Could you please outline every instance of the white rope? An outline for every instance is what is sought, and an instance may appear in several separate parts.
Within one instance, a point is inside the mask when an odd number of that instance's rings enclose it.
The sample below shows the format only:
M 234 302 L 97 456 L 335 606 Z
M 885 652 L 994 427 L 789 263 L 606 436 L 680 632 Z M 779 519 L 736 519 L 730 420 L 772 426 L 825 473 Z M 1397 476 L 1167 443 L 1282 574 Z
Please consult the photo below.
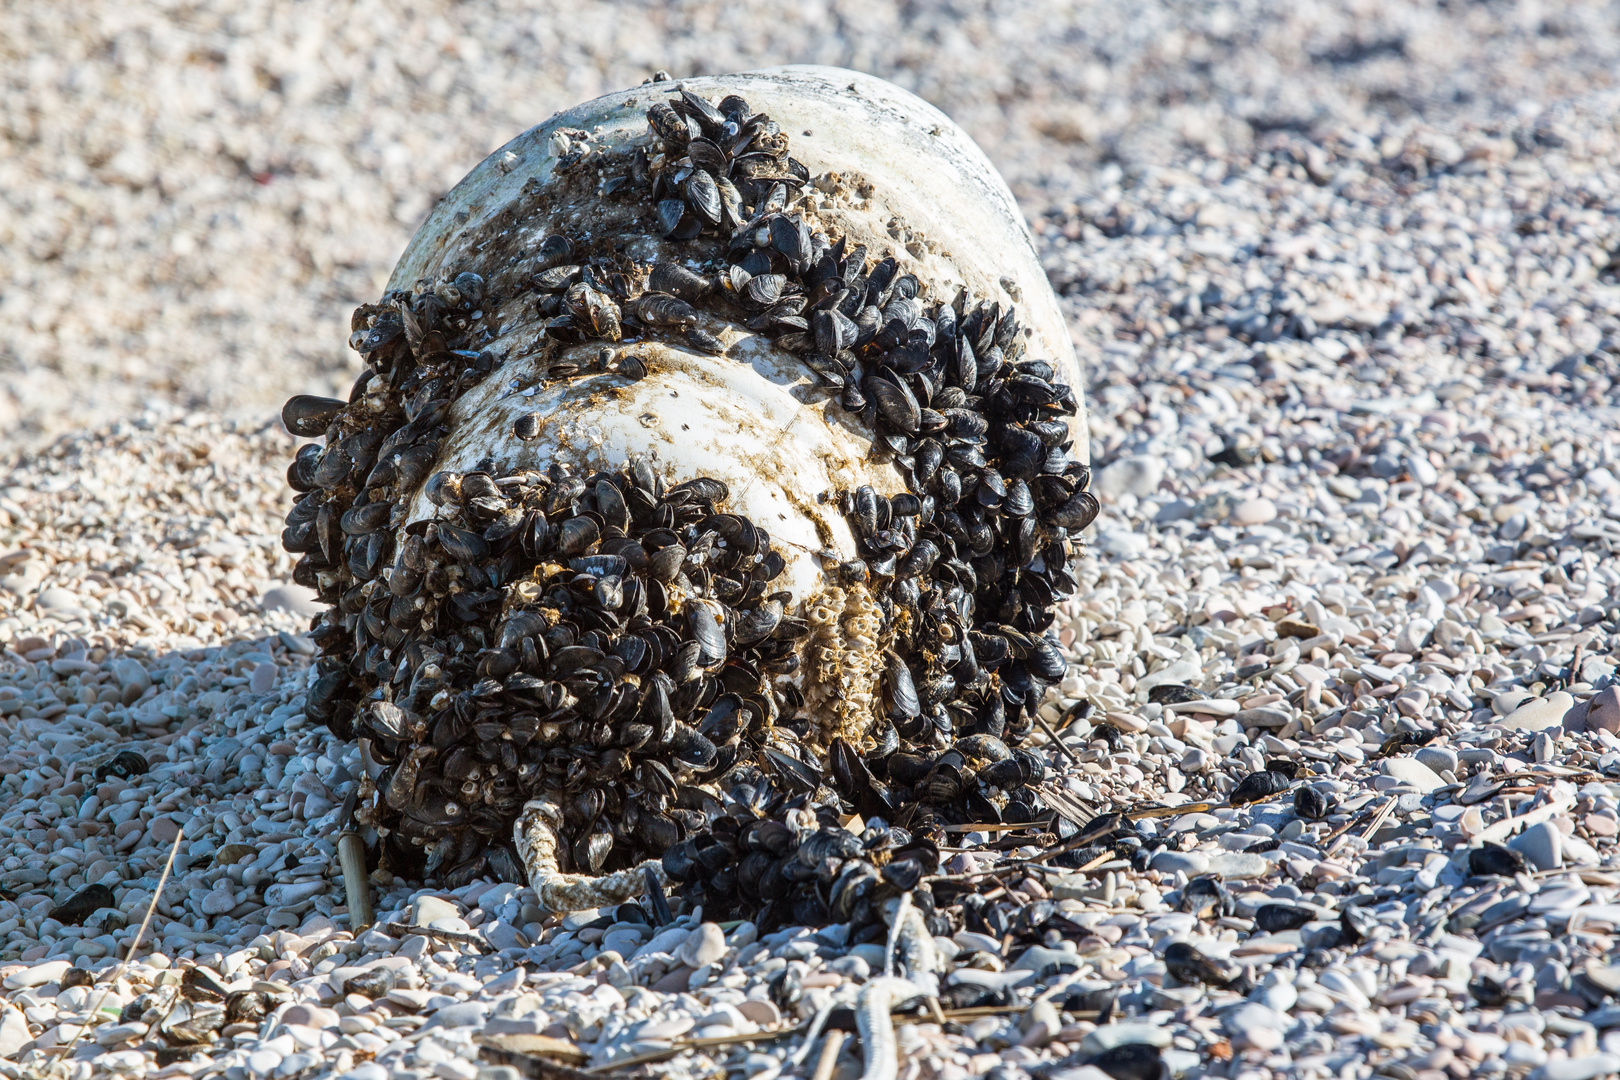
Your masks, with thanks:
M 620 904 L 646 896 L 648 872 L 667 890 L 669 881 L 660 860 L 650 859 L 632 868 L 597 877 L 561 872 L 557 852 L 558 843 L 555 822 L 561 823 L 561 809 L 554 800 L 542 797 L 527 802 L 514 825 L 514 842 L 540 907 L 553 915 Z
M 864 1067 L 861 1080 L 895 1080 L 898 1073 L 898 1046 L 890 1013 L 895 1005 L 920 995 L 919 989 L 907 980 L 890 976 L 881 976 L 868 981 L 858 995 L 855 1011 L 857 1026 L 863 1045 Z

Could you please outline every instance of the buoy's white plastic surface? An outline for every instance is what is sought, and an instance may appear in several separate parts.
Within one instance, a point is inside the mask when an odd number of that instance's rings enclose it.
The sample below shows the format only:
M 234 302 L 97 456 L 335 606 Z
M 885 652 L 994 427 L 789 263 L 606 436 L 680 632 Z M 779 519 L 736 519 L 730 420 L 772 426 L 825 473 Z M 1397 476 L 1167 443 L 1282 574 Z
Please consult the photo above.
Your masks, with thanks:
M 602 186 L 623 173 L 631 144 L 650 141 L 645 110 L 682 86 L 713 100 L 737 93 L 778 122 L 791 139 L 792 154 L 811 171 L 811 204 L 820 226 L 866 246 L 874 259 L 891 253 L 924 283 L 923 301 L 949 300 L 965 285 L 975 297 L 1016 304 L 1030 334 L 1026 355 L 1051 360 L 1063 380 L 1078 389 L 1080 373 L 1062 316 L 1014 198 L 978 147 L 943 113 L 898 87 L 867 75 L 827 67 L 795 66 L 653 84 L 607 95 L 562 113 L 520 135 L 476 167 L 438 204 L 401 257 L 388 286 L 393 290 L 471 270 L 490 278 L 493 268 L 532 258 L 545 237 L 556 232 L 612 242 L 634 258 L 684 260 L 693 248 L 664 239 L 601 195 Z M 651 455 L 670 481 L 711 475 L 730 487 L 729 509 L 764 525 L 786 560 L 784 584 L 806 606 L 827 584 L 817 550 L 855 558 L 855 540 L 837 504 L 837 493 L 868 482 L 885 495 L 904 489 L 899 472 L 872 454 L 869 432 L 828 397 L 799 359 L 739 326 L 704 318 L 704 327 L 728 343 L 728 356 L 715 357 L 661 342 L 619 343 L 613 353 L 637 355 L 648 371 L 638 382 L 606 371 L 541 383 L 540 319 L 531 296 L 513 295 L 485 311 L 498 333 L 485 347 L 509 358 L 495 375 L 456 401 L 437 467 L 463 471 L 483 464 L 502 472 L 566 461 L 579 473 L 619 466 L 631 455 Z M 603 347 L 599 341 L 550 357 L 588 366 Z M 512 424 L 529 412 L 542 418 L 538 438 L 518 440 Z M 1074 456 L 1087 459 L 1084 410 L 1072 422 Z M 418 493 L 411 518 L 431 516 L 433 506 Z

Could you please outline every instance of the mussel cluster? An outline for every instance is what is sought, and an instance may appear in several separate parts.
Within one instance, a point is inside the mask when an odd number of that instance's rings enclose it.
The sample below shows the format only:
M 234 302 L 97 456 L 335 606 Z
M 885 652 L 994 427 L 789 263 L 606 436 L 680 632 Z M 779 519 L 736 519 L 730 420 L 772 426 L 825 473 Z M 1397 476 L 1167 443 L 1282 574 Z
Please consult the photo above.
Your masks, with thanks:
M 549 354 L 594 340 L 622 375 L 644 376 L 639 359 L 610 345 L 656 338 L 728 361 L 714 322 L 743 325 L 793 354 L 873 437 L 873 456 L 898 468 L 907 489 L 887 498 L 868 486 L 836 494 L 860 544 L 856 559 L 822 553 L 830 588 L 864 591 L 880 613 L 871 656 L 881 689 L 858 730 L 824 724 L 798 687 L 814 680 L 813 617 L 770 583 L 784 565 L 763 527 L 725 509 L 727 490 L 718 480 L 665 478 L 646 460 L 586 476 L 555 463 L 543 472 L 434 472 L 451 403 L 505 362 L 492 352 L 494 291 L 477 272 L 448 273 L 356 310 L 351 341 L 368 365 L 347 401 L 295 397 L 283 414 L 292 432 L 326 439 L 301 449 L 287 476 L 299 494 L 282 539 L 300 558 L 295 576 L 332 606 L 312 626 L 321 657 L 307 712 L 344 737 L 360 737 L 381 774 L 359 815 L 379 832 L 385 866 L 455 884 L 487 872 L 522 880 L 507 835 L 524 800 L 543 792 L 564 808 L 562 846 L 576 871 L 595 873 L 666 852 L 665 869 L 710 905 L 736 912 L 781 900 L 806 920 L 847 916 L 934 870 L 928 831 L 939 820 L 1033 820 L 1043 761 L 1016 746 L 1065 661 L 1051 632 L 1054 602 L 1071 592 L 1071 538 L 1097 515 L 1086 466 L 1070 455 L 1068 422 L 1079 402 L 1048 363 L 1028 356 L 1014 308 L 967 295 L 931 296 L 925 281 L 826 228 L 804 195 L 811 178 L 778 125 L 733 94 L 716 104 L 682 89 L 647 108 L 650 131 L 598 188 L 599 197 L 641 216 L 648 232 L 685 245 L 685 258 L 644 264 L 592 235 L 549 235 L 518 276 L 498 267 L 501 290 L 532 295 Z M 539 366 L 550 380 L 573 378 L 582 368 L 563 360 Z M 435 515 L 406 524 L 423 484 Z M 531 439 L 542 425 L 525 417 L 513 435 Z
M 935 917 L 924 877 L 938 870 L 939 850 L 931 840 L 875 817 L 869 822 L 852 821 L 841 812 L 838 798 L 811 798 L 790 781 L 803 770 L 777 765 L 775 779 L 756 767 L 738 766 L 727 775 L 728 788 L 706 808 L 707 827 L 663 852 L 662 866 L 673 881 L 687 885 L 691 895 L 703 901 L 708 918 L 752 917 L 765 927 L 779 924 L 820 925 L 830 921 L 853 923 L 857 929 L 882 927 L 878 905 L 885 898 L 916 889 L 925 915 Z
M 640 459 L 619 472 L 577 478 L 559 463 L 546 472 L 433 474 L 426 491 L 439 513 L 404 527 L 400 551 L 382 589 L 355 586 L 355 632 L 376 640 L 363 684 L 350 669 L 328 671 L 310 692 L 310 710 L 366 739 L 373 758 L 388 765 L 371 817 L 386 831 L 388 862 L 458 883 L 488 872 L 523 880 L 508 839 L 524 800 L 541 790 L 560 794 L 574 868 L 592 874 L 665 849 L 704 818 L 678 803 L 680 792 L 732 765 L 745 735 L 759 736 L 803 702 L 793 684 L 772 679 L 795 665 L 794 642 L 809 631 L 803 621 L 783 611 L 789 595 L 768 589 L 784 565 L 762 529 L 716 508 L 727 492 L 721 482 L 701 477 L 670 487 Z M 345 697 L 375 680 L 359 700 Z
M 841 738 L 832 739 L 821 770 L 768 746 L 761 768 L 742 763 L 728 772 L 705 810 L 706 827 L 663 853 L 664 872 L 710 912 L 745 914 L 767 927 L 780 922 L 815 925 L 828 921 L 851 922 L 858 929 L 876 924 L 875 913 L 884 900 L 910 891 L 929 920 L 937 920 L 925 878 L 938 868 L 937 826 L 947 820 L 1032 822 L 1035 798 L 1026 786 L 1044 776 L 1045 764 L 1035 752 L 1010 749 L 993 735 L 966 736 L 940 754 L 908 750 L 862 755 Z M 1003 795 L 1023 794 L 993 802 L 987 793 Z

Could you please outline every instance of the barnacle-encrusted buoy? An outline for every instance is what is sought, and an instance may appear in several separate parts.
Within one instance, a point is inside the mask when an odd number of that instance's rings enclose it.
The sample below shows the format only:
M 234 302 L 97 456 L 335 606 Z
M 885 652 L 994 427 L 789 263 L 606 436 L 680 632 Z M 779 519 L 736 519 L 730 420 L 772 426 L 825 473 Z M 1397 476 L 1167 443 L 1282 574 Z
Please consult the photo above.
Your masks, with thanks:
M 295 576 L 331 606 L 312 625 L 320 656 L 307 712 L 362 745 L 368 778 L 357 816 L 383 866 L 455 885 L 485 873 L 531 881 L 554 909 L 633 896 L 649 878 L 699 891 L 713 907 L 759 908 L 843 862 L 872 872 L 795 891 L 793 913 L 810 919 L 881 895 L 884 879 L 906 886 L 929 864 L 926 828 L 941 815 L 993 813 L 1022 798 L 1042 766 L 1016 745 L 1064 661 L 1049 631 L 1054 601 L 1069 592 L 1074 535 L 1095 517 L 1074 352 L 1014 201 L 981 153 L 943 114 L 890 84 L 845 70 L 798 67 L 649 84 L 562 113 L 493 153 L 439 203 L 400 260 L 384 297 L 355 311 L 351 343 L 368 364 L 347 401 L 294 397 L 283 412 L 290 431 L 324 440 L 301 448 L 287 475 L 298 493 L 283 540 L 300 558 Z M 883 819 L 869 837 L 842 831 L 849 811 Z

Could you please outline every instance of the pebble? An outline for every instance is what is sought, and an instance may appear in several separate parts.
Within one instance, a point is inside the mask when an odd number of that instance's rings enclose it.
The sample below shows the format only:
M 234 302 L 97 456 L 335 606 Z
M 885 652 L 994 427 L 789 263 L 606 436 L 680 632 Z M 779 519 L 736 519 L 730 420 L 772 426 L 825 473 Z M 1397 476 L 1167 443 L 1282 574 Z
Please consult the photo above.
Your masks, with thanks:
M 1509 847 L 1521 853 L 1532 867 L 1539 870 L 1557 869 L 1561 863 L 1564 836 L 1562 832 L 1551 823 L 1543 822 L 1528 827 L 1520 835 L 1508 841 Z
M 1395 640 L 1395 651 L 1412 655 L 1418 654 L 1427 643 L 1434 629 L 1434 621 L 1424 618 L 1411 619 L 1402 629 Z
M 1037 974 L 1074 965 L 1074 954 L 1061 950 L 1036 945 L 1025 949 L 1009 967 L 1008 974 L 1013 977 L 1022 979 L 1022 973 L 1033 973 Z
M 989 935 L 970 931 L 960 931 L 953 936 L 952 941 L 963 950 L 967 952 L 978 952 L 996 956 L 1001 956 L 1002 946 L 1000 940 Z
M 15 990 L 36 987 L 59 981 L 73 965 L 67 960 L 52 960 L 28 967 L 6 976 L 1 984 L 7 990 Z
M 482 1026 L 488 1011 L 488 1006 L 480 1002 L 460 1002 L 443 1006 L 434 1011 L 429 1018 L 427 1026 L 453 1028 Z
M 1323 970 L 1318 977 L 1318 984 L 1325 990 L 1358 1009 L 1366 1009 L 1370 1007 L 1370 1002 L 1365 988 L 1358 983 L 1349 973 L 1338 967 L 1330 967 Z
M 1459 756 L 1454 748 L 1440 746 L 1426 746 L 1418 749 L 1413 755 L 1415 759 L 1437 775 L 1444 772 L 1456 773 L 1459 763 Z
M 137 695 L 143 692 L 152 685 L 150 676 L 146 668 L 140 661 L 128 657 L 124 657 L 112 662 L 111 673 L 123 691 L 133 691 Z
M 315 591 L 296 584 L 289 583 L 272 587 L 266 590 L 259 600 L 260 609 L 266 613 L 283 612 L 306 619 L 319 613 L 325 608 L 317 600 Z
M 662 1020 L 656 1020 L 641 1027 L 638 1032 L 639 1037 L 646 1039 L 663 1040 L 673 1040 L 691 1031 L 695 1023 L 694 1019 L 688 1016 L 680 1016 Z
M 0 1006 L 0 1060 L 11 1060 L 22 1048 L 33 1039 L 26 1019 L 21 1011 L 10 1005 Z
M 1620 686 L 1611 685 L 1595 693 L 1587 702 L 1584 726 L 1588 731 L 1603 731 L 1612 735 L 1620 733 Z
M 326 883 L 320 879 L 300 882 L 274 884 L 265 890 L 265 899 L 267 903 L 279 907 L 293 907 L 326 891 Z
M 1270 871 L 1272 863 L 1260 854 L 1241 852 L 1223 852 L 1209 857 L 1208 871 L 1224 879 L 1246 879 L 1263 877 Z
M 254 693 L 262 694 L 267 693 L 274 687 L 278 674 L 277 666 L 270 662 L 260 662 L 254 667 L 249 680 L 249 689 Z
M 725 956 L 727 949 L 724 933 L 718 925 L 711 923 L 703 923 L 691 932 L 674 955 L 680 962 L 695 969 L 717 962 Z
M 1155 855 L 1151 861 L 1150 868 L 1165 873 L 1183 873 L 1190 877 L 1198 876 L 1210 870 L 1210 857 L 1198 852 L 1180 852 L 1164 851 Z
M 1620 1072 L 1620 1054 L 1610 1053 L 1593 1053 L 1546 1062 L 1533 1076 L 1538 1080 L 1591 1080 L 1604 1075 Z
M 1517 706 L 1499 721 L 1503 727 L 1516 730 L 1540 731 L 1562 724 L 1565 715 L 1574 707 L 1574 699 L 1568 692 L 1558 691 L 1543 697 L 1532 698 Z
M 1404 783 L 1409 784 L 1417 788 L 1419 792 L 1427 794 L 1445 786 L 1445 782 L 1434 770 L 1416 758 L 1395 757 L 1382 759 L 1380 765 L 1384 774 Z
M 1098 470 L 1094 478 L 1094 489 L 1102 495 L 1117 499 L 1121 495 L 1128 494 L 1143 498 L 1151 494 L 1157 489 L 1166 469 L 1162 459 L 1147 455 L 1134 455 L 1111 463 Z
M 459 908 L 453 903 L 437 896 L 425 895 L 413 900 L 411 910 L 411 926 L 429 926 L 443 919 L 459 918 Z
M 1275 519 L 1278 513 L 1276 505 L 1270 498 L 1257 497 L 1243 500 L 1235 505 L 1230 514 L 1232 524 L 1238 526 L 1249 526 L 1262 525 Z
M 35 599 L 35 608 L 41 611 L 65 614 L 83 611 L 77 594 L 67 589 L 54 587 L 49 587 L 39 591 Z
M 748 1020 L 764 1029 L 774 1028 L 781 1023 L 781 1012 L 775 1004 L 765 999 L 745 999 L 737 1004 L 737 1010 Z
M 200 910 L 206 915 L 222 915 L 231 911 L 238 904 L 234 893 L 228 885 L 221 883 L 206 895 L 200 903 Z
M 1082 1053 L 1095 1054 L 1127 1045 L 1143 1045 L 1163 1048 L 1170 1045 L 1172 1038 L 1170 1031 L 1160 1025 L 1123 1021 L 1117 1021 L 1096 1028 L 1082 1036 L 1080 1048 Z

